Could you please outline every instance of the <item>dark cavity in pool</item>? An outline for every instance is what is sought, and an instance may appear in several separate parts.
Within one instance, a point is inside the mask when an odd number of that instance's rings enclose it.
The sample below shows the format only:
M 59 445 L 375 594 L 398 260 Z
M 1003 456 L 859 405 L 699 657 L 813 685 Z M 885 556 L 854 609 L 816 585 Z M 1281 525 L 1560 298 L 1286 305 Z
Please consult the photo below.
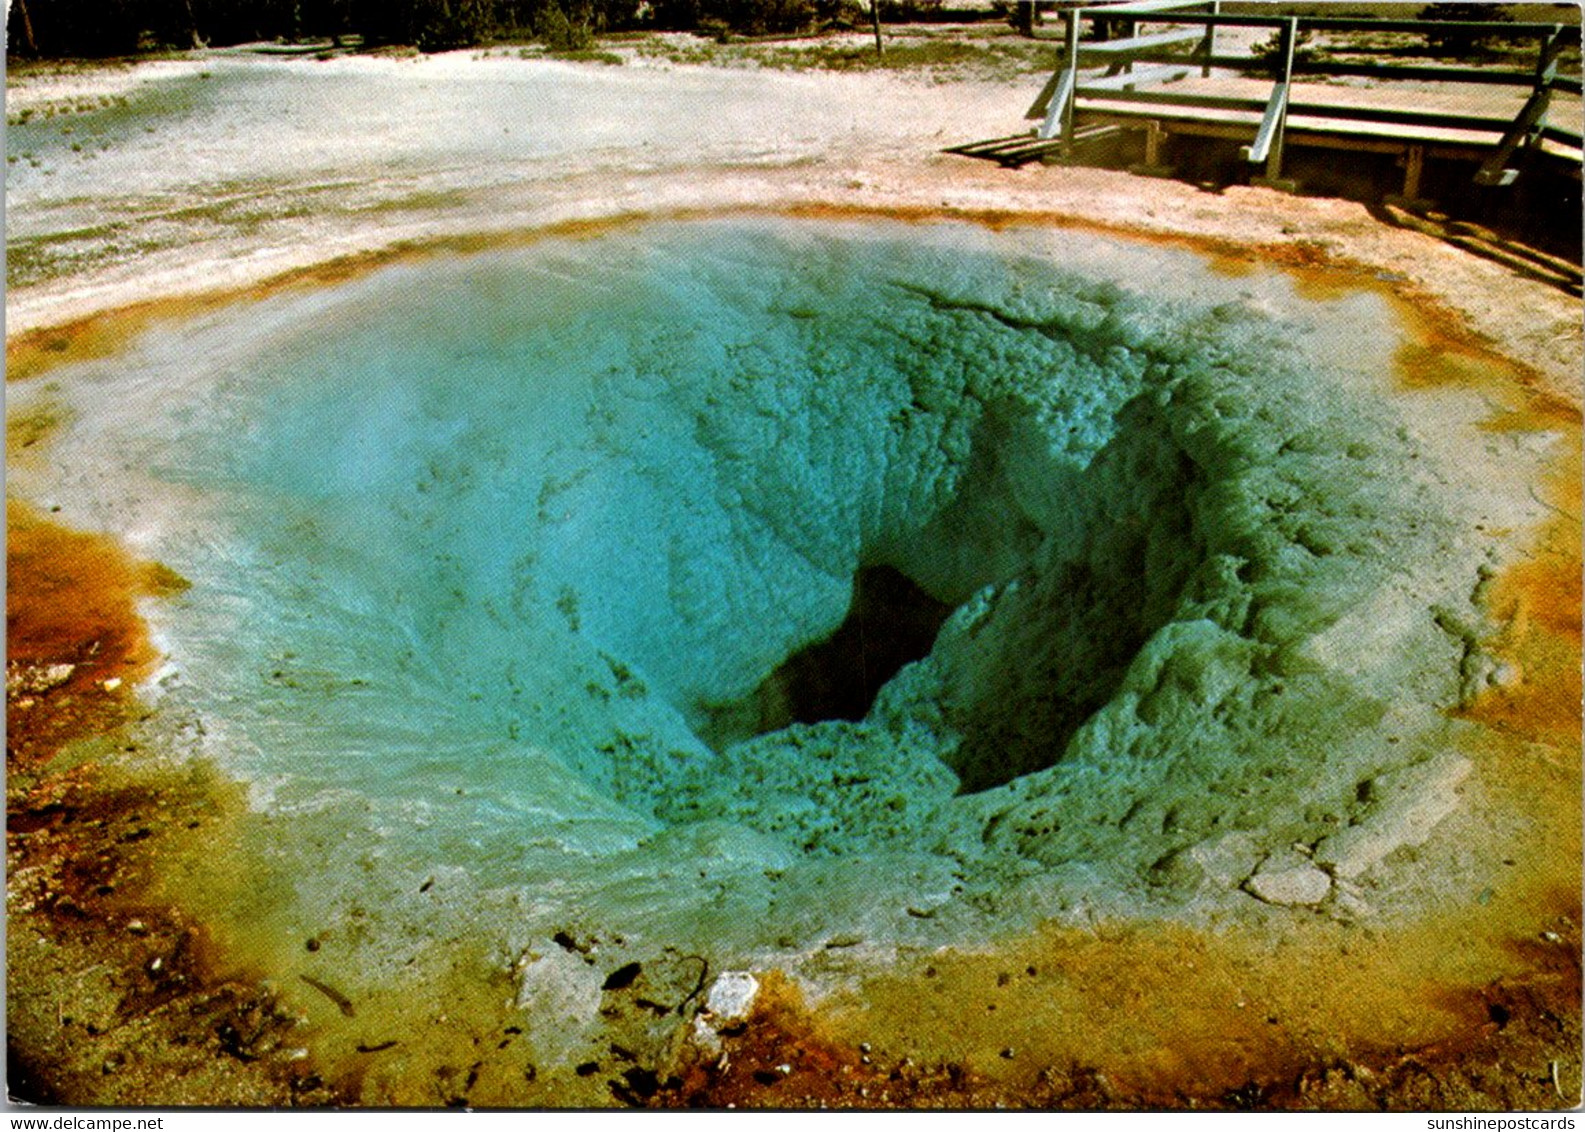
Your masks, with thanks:
M 846 618 L 827 638 L 810 644 L 789 656 L 748 696 L 738 702 L 713 708 L 703 738 L 717 748 L 734 741 L 776 731 L 794 723 L 815 723 L 827 720 L 862 721 L 882 687 L 906 665 L 929 655 L 939 630 L 955 607 L 932 597 L 903 573 L 886 564 L 862 568 L 854 578 L 853 595 Z

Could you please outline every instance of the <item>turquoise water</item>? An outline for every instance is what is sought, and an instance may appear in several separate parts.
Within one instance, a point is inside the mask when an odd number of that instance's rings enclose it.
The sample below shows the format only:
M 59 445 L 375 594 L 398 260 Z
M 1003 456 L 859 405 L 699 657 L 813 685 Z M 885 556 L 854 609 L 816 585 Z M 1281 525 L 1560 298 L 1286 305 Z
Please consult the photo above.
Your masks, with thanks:
M 150 333 L 128 356 L 61 375 L 43 395 L 76 401 L 56 470 L 34 485 L 192 579 L 186 595 L 150 610 L 171 660 L 158 682 L 162 738 L 239 775 L 278 832 L 264 851 L 276 879 L 254 911 L 295 932 L 377 907 L 395 924 L 434 914 L 412 894 L 435 877 L 457 905 L 531 933 L 572 922 L 737 952 L 807 947 L 838 934 L 891 942 L 947 940 L 1078 908 L 1140 909 L 1229 896 L 1166 862 L 1236 832 L 1251 860 L 1349 824 L 1368 780 L 1432 750 L 1457 661 L 1424 609 L 1449 595 L 1447 507 L 1411 469 L 1413 441 L 1377 394 L 1389 354 L 1388 312 L 1369 294 L 1306 305 L 1280 274 L 1222 278 L 1192 255 L 1061 232 L 940 225 L 723 220 L 645 226 L 507 251 L 391 267 L 317 295 L 280 297 Z M 885 565 L 953 609 L 928 654 L 891 678 L 864 719 L 755 728 L 783 661 L 844 623 L 859 572 Z M 1346 647 L 1362 606 L 1385 635 L 1363 656 Z

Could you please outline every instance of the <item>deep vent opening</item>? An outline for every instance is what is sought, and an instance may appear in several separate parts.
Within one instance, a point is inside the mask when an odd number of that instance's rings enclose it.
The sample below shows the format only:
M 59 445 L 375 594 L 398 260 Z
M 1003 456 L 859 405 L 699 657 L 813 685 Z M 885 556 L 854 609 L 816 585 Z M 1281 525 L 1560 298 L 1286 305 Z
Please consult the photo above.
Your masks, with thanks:
M 1141 647 L 1171 620 L 1186 582 L 1204 559 L 1204 544 L 1193 517 L 1202 473 L 1174 440 L 1160 407 L 1150 398 L 1136 398 L 1116 412 L 1116 433 L 1082 472 L 1058 473 L 1043 497 L 1028 502 L 1046 514 L 1050 541 L 1041 553 L 1023 547 L 1023 522 L 1007 519 L 1023 512 L 1007 476 L 1013 443 L 1002 430 L 981 429 L 957 498 L 945 521 L 911 544 L 915 559 L 906 569 L 948 561 L 966 545 L 982 561 L 1013 545 L 998 579 L 972 593 L 974 627 L 940 636 L 957 605 L 938 599 L 902 569 L 889 565 L 866 566 L 855 574 L 845 619 L 834 631 L 786 656 L 746 697 L 706 707 L 694 716 L 696 734 L 717 752 L 795 724 L 865 720 L 881 691 L 909 663 L 925 660 L 933 668 L 923 684 L 901 693 L 900 705 L 923 693 L 948 742 L 936 754 L 955 776 L 958 795 L 979 794 L 1056 765 L 1087 721 L 1111 699 Z M 978 542 L 953 543 L 966 529 L 979 532 Z
M 852 598 L 844 621 L 828 636 L 789 655 L 751 694 L 731 704 L 712 706 L 701 730 L 704 740 L 718 750 L 733 742 L 776 731 L 795 723 L 811 724 L 829 720 L 860 721 L 868 714 L 879 692 L 903 667 L 928 655 L 940 629 L 955 607 L 933 597 L 898 569 L 884 564 L 861 568 L 854 577 Z

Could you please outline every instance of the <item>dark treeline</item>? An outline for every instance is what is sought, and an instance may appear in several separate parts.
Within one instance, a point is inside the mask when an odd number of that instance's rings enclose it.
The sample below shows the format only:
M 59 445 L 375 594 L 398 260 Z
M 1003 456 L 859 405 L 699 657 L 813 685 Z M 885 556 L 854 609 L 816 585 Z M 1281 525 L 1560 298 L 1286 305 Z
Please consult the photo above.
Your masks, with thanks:
M 643 27 L 665 30 L 721 29 L 748 34 L 798 31 L 858 15 L 857 0 L 12 0 L 8 18 L 8 51 L 20 57 L 107 57 L 165 48 L 182 49 L 260 41 L 360 37 L 364 45 L 411 45 L 426 51 L 445 50 L 499 40 L 537 39 L 559 49 L 586 46 L 595 34 Z

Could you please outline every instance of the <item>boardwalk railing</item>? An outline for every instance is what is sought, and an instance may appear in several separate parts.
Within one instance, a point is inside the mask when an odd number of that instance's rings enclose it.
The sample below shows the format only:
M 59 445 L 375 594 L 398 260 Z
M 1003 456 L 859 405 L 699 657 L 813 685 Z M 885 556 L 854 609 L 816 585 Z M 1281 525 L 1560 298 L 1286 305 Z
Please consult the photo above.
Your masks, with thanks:
M 1375 134 L 1376 146 L 1361 138 L 1361 148 L 1394 147 L 1405 153 L 1405 196 L 1416 197 L 1426 146 L 1454 130 L 1476 135 L 1485 155 L 1475 179 L 1482 185 L 1506 185 L 1519 176 L 1512 160 L 1520 149 L 1551 141 L 1576 152 L 1583 147 L 1579 130 L 1547 121 L 1554 92 L 1581 93 L 1580 77 L 1559 74 L 1559 60 L 1566 48 L 1580 45 L 1580 27 L 1540 23 L 1402 20 L 1281 15 L 1234 15 L 1221 13 L 1217 0 L 1138 0 L 1134 2 L 1064 10 L 1060 36 L 1058 66 L 1026 115 L 1041 122 L 1035 135 L 1057 153 L 1069 156 L 1076 136 L 1076 115 L 1083 109 L 1090 121 L 1145 121 L 1147 165 L 1158 164 L 1163 122 L 1212 124 L 1220 133 L 1250 128 L 1236 123 L 1258 113 L 1242 155 L 1249 164 L 1263 167 L 1262 183 L 1281 185 L 1284 150 L 1290 121 L 1304 119 L 1313 134 Z M 1308 34 L 1361 32 L 1470 37 L 1534 43 L 1535 63 L 1529 68 L 1333 61 L 1298 49 Z M 1299 79 L 1331 76 L 1461 83 L 1529 89 L 1528 99 L 1513 117 L 1417 109 L 1359 100 L 1295 101 L 1291 95 Z M 1197 72 L 1204 79 L 1216 68 L 1269 73 L 1272 85 L 1263 99 L 1169 88 Z M 1218 53 L 1218 31 L 1234 28 L 1271 29 L 1273 42 L 1262 57 Z M 1090 39 L 1082 35 L 1087 23 L 1094 29 Z

